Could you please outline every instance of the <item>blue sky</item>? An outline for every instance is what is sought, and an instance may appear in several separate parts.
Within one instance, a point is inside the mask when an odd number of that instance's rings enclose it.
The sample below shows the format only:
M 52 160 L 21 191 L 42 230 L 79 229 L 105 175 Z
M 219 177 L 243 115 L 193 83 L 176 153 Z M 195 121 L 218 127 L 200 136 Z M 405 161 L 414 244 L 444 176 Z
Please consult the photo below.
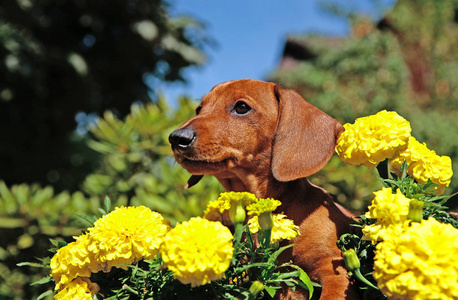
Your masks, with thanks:
M 279 62 L 286 37 L 292 34 L 305 34 L 316 33 L 333 36 L 344 36 L 349 34 L 349 25 L 346 19 L 332 14 L 324 10 L 320 4 L 323 0 L 286 0 L 282 1 L 264 0 L 233 0 L 227 1 L 193 0 L 176 0 L 171 2 L 173 15 L 188 15 L 197 19 L 206 24 L 208 33 L 217 43 L 216 47 L 207 49 L 208 62 L 200 68 L 189 68 L 184 72 L 189 84 L 169 84 L 161 87 L 172 103 L 178 95 L 187 95 L 197 100 L 205 94 L 215 85 L 224 81 L 242 78 L 265 79 L 269 73 L 275 69 Z M 349 0 L 345 2 L 346 8 L 377 17 L 380 13 L 374 3 L 380 2 L 387 7 L 392 4 L 393 0 Z

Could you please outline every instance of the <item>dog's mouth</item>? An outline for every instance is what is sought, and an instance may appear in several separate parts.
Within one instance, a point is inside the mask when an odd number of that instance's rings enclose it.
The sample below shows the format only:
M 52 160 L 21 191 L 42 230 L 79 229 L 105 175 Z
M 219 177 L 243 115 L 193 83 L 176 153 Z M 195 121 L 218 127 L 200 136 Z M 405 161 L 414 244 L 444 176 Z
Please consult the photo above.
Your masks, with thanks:
M 189 173 L 197 175 L 201 175 L 210 174 L 222 171 L 228 168 L 232 161 L 234 160 L 230 158 L 220 160 L 200 159 L 196 159 L 180 156 L 182 157 L 176 157 L 177 162 L 185 168 Z

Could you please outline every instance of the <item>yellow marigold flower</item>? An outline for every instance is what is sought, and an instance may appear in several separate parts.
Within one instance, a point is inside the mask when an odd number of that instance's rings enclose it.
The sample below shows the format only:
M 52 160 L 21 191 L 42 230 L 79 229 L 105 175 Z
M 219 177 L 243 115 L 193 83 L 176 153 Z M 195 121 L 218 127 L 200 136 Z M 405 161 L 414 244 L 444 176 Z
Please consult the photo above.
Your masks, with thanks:
M 169 221 L 164 219 L 159 213 L 155 212 L 144 206 L 132 207 L 125 207 L 121 206 L 96 221 L 93 228 L 89 228 L 88 249 L 93 253 L 95 258 L 99 263 L 100 269 L 106 272 L 110 271 L 112 267 L 123 267 L 124 264 L 131 264 L 142 259 L 149 258 L 153 258 L 157 253 L 160 245 L 164 236 L 170 228 Z
M 259 215 L 266 212 L 270 212 L 274 211 L 277 207 L 281 205 L 281 201 L 270 198 L 265 198 L 267 199 L 260 199 L 256 202 L 247 206 L 247 210 L 249 215 Z
M 214 222 L 198 217 L 196 217 L 177 225 L 174 229 L 170 230 L 165 237 L 160 249 L 164 265 L 173 272 L 175 277 L 181 282 L 193 286 L 203 285 L 223 277 L 230 264 L 233 254 L 233 237 L 229 229 L 218 222 Z
M 220 197 L 215 201 L 208 203 L 207 207 L 204 213 L 204 218 L 213 221 L 221 221 L 221 216 L 225 211 L 229 211 L 232 206 L 236 206 L 240 204 L 244 207 L 250 204 L 259 201 L 254 194 L 246 192 L 225 192 L 220 194 Z
M 218 198 L 218 200 L 212 201 L 208 203 L 205 211 L 204 212 L 204 218 L 211 221 L 217 221 L 221 222 L 223 218 L 222 217 L 226 207 L 224 201 L 220 201 Z
M 396 233 L 377 245 L 375 254 L 374 271 L 374 276 L 382 292 L 387 295 L 389 299 L 412 300 L 435 299 L 458 299 L 458 243 L 458 230 L 451 225 L 440 223 L 432 217 L 419 223 L 413 222 L 410 227 L 406 226 L 402 234 Z
M 374 192 L 375 196 L 371 204 L 368 208 L 370 210 L 364 215 L 368 218 L 373 218 L 377 219 L 374 224 L 365 226 L 362 231 L 365 237 L 375 242 L 383 240 L 388 231 L 394 226 L 402 224 L 407 221 L 407 217 L 409 212 L 409 205 L 410 199 L 405 197 L 398 189 L 394 195 L 391 188 L 383 188 L 382 190 Z
M 410 123 L 395 112 L 388 112 L 384 110 L 376 114 L 369 116 L 356 119 L 354 124 L 344 124 L 345 130 L 338 139 L 336 147 L 336 151 L 342 161 L 352 165 L 364 165 L 371 169 L 378 165 L 378 163 L 392 157 L 399 151 L 403 151 L 406 147 L 411 131 Z
M 287 219 L 285 215 L 281 214 L 273 214 L 273 226 L 271 230 L 271 243 L 273 244 L 278 241 L 285 240 L 291 240 L 299 235 L 299 226 L 295 225 L 291 219 Z M 258 220 L 258 216 L 253 216 L 248 222 L 249 229 L 252 234 L 256 233 L 260 230 L 260 226 Z
M 410 137 L 407 149 L 405 151 L 401 152 L 394 158 L 390 161 L 393 171 L 397 173 L 400 177 L 400 170 L 404 161 L 406 161 L 408 166 L 407 174 L 412 177 L 421 184 L 425 184 L 430 179 L 439 186 L 436 189 L 438 195 L 443 194 L 444 190 L 450 183 L 453 175 L 451 158 L 447 156 L 439 156 L 432 150 L 428 149 L 425 143 L 418 142 L 414 137 Z
M 50 263 L 51 271 L 51 275 L 54 279 L 56 283 L 56 289 L 60 289 L 62 285 L 68 284 L 74 279 L 78 277 L 90 277 L 91 273 L 97 268 L 97 264 L 92 253 L 87 250 L 87 235 L 81 235 L 73 242 L 59 249 L 56 254 L 52 258 Z
M 92 283 L 88 278 L 81 278 L 79 277 L 64 286 L 62 290 L 55 295 L 54 299 L 59 300 L 74 300 L 72 299 L 93 300 L 92 296 L 98 292 L 100 288 L 96 283 Z

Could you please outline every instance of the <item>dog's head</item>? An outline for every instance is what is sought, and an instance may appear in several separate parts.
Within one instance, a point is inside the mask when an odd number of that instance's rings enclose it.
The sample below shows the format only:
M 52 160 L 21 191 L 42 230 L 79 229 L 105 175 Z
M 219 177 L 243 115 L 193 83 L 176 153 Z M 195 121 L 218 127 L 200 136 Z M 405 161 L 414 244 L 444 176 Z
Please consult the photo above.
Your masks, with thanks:
M 289 181 L 311 175 L 323 167 L 332 155 L 338 135 L 344 130 L 340 123 L 306 101 L 295 92 L 290 90 L 284 90 L 272 83 L 246 79 L 224 82 L 216 86 L 205 96 L 196 110 L 196 116 L 184 123 L 181 127 L 170 134 L 169 138 L 176 161 L 192 174 L 197 175 L 209 174 L 221 177 L 242 170 L 246 173 L 259 171 L 263 166 L 267 166 L 277 181 Z

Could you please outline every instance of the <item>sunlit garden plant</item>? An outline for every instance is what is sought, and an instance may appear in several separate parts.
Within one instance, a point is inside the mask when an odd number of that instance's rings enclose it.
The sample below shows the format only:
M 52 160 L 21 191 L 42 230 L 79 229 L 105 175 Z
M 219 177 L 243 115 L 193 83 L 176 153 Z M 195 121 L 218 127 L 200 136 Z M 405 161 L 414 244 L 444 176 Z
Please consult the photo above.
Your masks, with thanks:
M 360 216 L 356 225 L 362 229 L 360 234 L 343 234 L 338 243 L 343 252 L 347 268 L 358 280 L 367 299 L 458 299 L 458 291 L 458 221 L 447 212 L 445 203 L 452 196 L 441 196 L 450 182 L 453 175 L 450 158 L 446 156 L 439 156 L 410 135 L 411 131 L 409 122 L 393 112 L 383 111 L 375 115 L 357 119 L 355 124 L 344 124 L 346 130 L 339 139 L 336 150 L 340 158 L 348 164 L 364 165 L 370 168 L 376 167 L 379 173 L 379 178 L 384 186 L 381 190 L 374 192 L 374 198 L 366 213 Z
M 279 240 L 293 240 L 299 233 L 298 226 L 284 215 L 272 213 L 281 205 L 280 201 L 272 199 L 257 199 L 253 194 L 226 192 L 209 204 L 201 217 L 195 217 L 171 227 L 169 221 L 145 206 L 119 207 L 110 212 L 111 203 L 107 197 L 101 218 L 86 219 L 93 225 L 71 243 L 53 241 L 53 257 L 43 260 L 43 266 L 50 269 L 50 275 L 37 283 L 55 282 L 55 291 L 49 291 L 41 297 L 55 293 L 55 299 L 256 299 L 268 296 L 273 297 L 282 286 L 306 288 L 312 296 L 314 285 L 304 271 L 290 262 L 279 265 L 278 256 L 290 246 L 279 247 Z M 358 119 L 354 124 L 344 124 L 345 130 L 338 139 L 336 152 L 345 163 L 377 169 L 383 187 L 376 192 L 367 212 L 355 219 L 355 226 L 361 229 L 359 234 L 343 234 L 337 244 L 341 249 L 349 274 L 355 277 L 365 299 L 458 299 L 458 221 L 453 213 L 447 212 L 446 202 L 451 196 L 442 196 L 453 175 L 450 158 L 438 155 L 412 137 L 409 122 L 394 112 L 383 111 L 375 115 Z
M 277 257 L 286 249 L 292 246 L 278 247 L 278 241 L 285 239 L 291 240 L 299 234 L 298 227 L 282 215 L 271 214 L 282 203 L 273 199 L 257 199 L 252 193 L 223 193 L 215 202 L 210 202 L 203 218 L 195 217 L 178 224 L 172 229 L 169 224 L 160 214 L 144 206 L 132 207 L 118 207 L 108 213 L 111 204 L 107 197 L 103 216 L 89 221 L 93 222 L 84 234 L 75 237 L 75 241 L 67 244 L 54 241 L 53 258 L 44 260 L 43 267 L 50 267 L 50 276 L 38 283 L 55 282 L 55 299 L 252 299 L 259 299 L 267 294 L 272 296 L 284 285 L 294 288 L 301 286 L 313 293 L 313 285 L 306 273 L 300 268 L 290 263 L 278 264 Z M 248 225 L 245 221 L 247 213 L 254 216 Z M 53 292 L 49 290 L 43 297 Z

